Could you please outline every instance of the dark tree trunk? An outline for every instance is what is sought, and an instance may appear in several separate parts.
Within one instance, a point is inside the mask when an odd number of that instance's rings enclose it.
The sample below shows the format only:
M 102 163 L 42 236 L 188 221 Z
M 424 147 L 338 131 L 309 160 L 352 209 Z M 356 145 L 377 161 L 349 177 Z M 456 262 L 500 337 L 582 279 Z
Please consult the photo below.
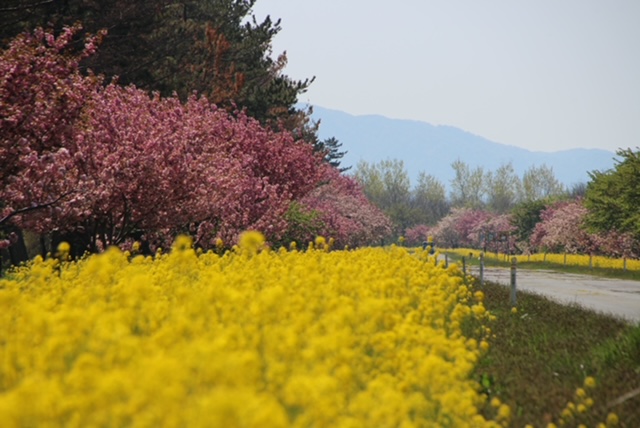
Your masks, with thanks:
M 23 235 L 21 230 L 17 228 L 10 231 L 17 235 L 17 240 L 14 244 L 9 247 L 10 261 L 13 266 L 19 265 L 20 263 L 25 262 L 29 259 L 27 249 L 25 244 Z

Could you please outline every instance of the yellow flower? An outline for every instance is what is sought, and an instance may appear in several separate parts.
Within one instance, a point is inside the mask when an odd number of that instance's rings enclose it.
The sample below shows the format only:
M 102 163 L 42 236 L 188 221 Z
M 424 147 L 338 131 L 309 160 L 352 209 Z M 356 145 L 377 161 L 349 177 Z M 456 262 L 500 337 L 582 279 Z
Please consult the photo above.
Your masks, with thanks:
M 511 410 L 509 406 L 505 404 L 503 404 L 498 408 L 497 419 L 500 420 L 509 420 L 511 416 Z
M 179 235 L 175 240 L 172 246 L 172 250 L 175 251 L 183 251 L 191 248 L 193 244 L 193 239 L 190 237 L 186 235 Z
M 607 416 L 606 420 L 606 424 L 609 426 L 615 426 L 619 423 L 619 419 L 616 413 L 609 413 Z
M 517 307 L 512 307 L 511 309 L 511 313 L 513 314 L 517 314 L 518 312 L 518 311 Z
M 474 305 L 472 306 L 472 310 L 475 315 L 479 317 L 485 314 L 486 312 L 486 310 L 484 306 L 480 303 L 476 305 Z
M 265 237 L 260 232 L 256 231 L 246 231 L 241 234 L 239 238 L 239 245 L 240 249 L 249 253 L 257 253 L 261 249 L 262 249 L 265 243 Z
M 57 249 L 59 253 L 69 253 L 71 248 L 70 244 L 67 242 L 62 242 L 58 245 Z
M 586 377 L 584 381 L 584 387 L 587 388 L 595 388 L 596 384 L 596 379 L 590 376 L 588 377 Z

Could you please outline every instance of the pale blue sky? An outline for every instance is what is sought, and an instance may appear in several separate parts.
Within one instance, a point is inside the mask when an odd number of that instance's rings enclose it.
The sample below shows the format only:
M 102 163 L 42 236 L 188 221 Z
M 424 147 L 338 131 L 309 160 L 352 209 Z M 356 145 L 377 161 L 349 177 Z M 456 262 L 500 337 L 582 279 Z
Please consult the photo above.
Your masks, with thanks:
M 258 0 L 253 10 L 259 21 L 268 14 L 281 20 L 282 31 L 274 39 L 274 56 L 286 50 L 289 61 L 284 73 L 295 79 L 316 76 L 316 80 L 299 101 L 356 114 L 380 114 L 391 118 L 410 119 L 458 127 L 491 140 L 532 150 L 553 151 L 579 147 L 610 149 L 640 147 L 640 0 L 403 0 L 389 1 L 367 0 Z

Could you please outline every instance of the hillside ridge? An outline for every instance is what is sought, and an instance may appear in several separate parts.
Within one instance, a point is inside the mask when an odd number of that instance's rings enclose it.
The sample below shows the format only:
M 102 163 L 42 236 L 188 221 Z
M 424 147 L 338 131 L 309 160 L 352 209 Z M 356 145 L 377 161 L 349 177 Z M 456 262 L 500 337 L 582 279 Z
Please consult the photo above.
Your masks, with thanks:
M 448 187 L 455 174 L 450 164 L 459 159 L 473 168 L 481 166 L 487 171 L 493 171 L 503 164 L 511 162 L 516 172 L 520 177 L 529 167 L 545 165 L 552 168 L 558 180 L 568 187 L 589 181 L 589 172 L 609 170 L 615 166 L 616 153 L 600 149 L 573 149 L 554 152 L 531 151 L 511 145 L 495 142 L 451 125 L 437 125 L 415 120 L 391 119 L 381 115 L 355 115 L 314 105 L 312 119 L 321 121 L 319 131 L 320 140 L 335 136 L 342 145 L 342 150 L 347 152 L 342 160 L 342 166 L 353 166 L 352 171 L 360 160 L 374 163 L 387 159 L 402 159 L 413 186 L 420 172 L 425 172 L 434 176 Z

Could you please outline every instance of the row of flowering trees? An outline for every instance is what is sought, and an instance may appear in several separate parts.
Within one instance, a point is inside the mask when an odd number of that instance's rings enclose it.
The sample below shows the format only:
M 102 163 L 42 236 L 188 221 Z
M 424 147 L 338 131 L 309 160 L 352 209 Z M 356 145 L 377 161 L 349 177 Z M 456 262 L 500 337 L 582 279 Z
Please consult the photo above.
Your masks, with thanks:
M 512 233 L 515 229 L 511 222 L 510 214 L 497 214 L 482 210 L 463 207 L 461 208 L 452 208 L 449 214 L 442 219 L 433 227 L 428 227 L 421 225 L 406 230 L 406 241 L 411 244 L 417 244 L 428 236 L 432 237 L 435 241 L 436 245 L 449 248 L 464 247 L 481 247 L 490 251 L 502 251 L 510 246 L 514 247 L 515 241 Z
M 339 245 L 357 245 L 378 240 L 390 232 L 389 220 L 379 210 L 367 202 L 358 186 L 322 160 L 310 144 L 293 138 L 290 133 L 271 131 L 240 111 L 232 114 L 195 95 L 183 103 L 176 97 L 161 97 L 130 86 L 123 87 L 114 82 L 107 84 L 98 76 L 80 71 L 78 62 L 95 51 L 101 36 L 87 38 L 79 54 L 74 36 L 80 27 L 72 27 L 57 36 L 42 30 L 18 36 L 0 56 L 0 247 L 8 247 L 22 231 L 29 230 L 41 235 L 54 235 L 72 240 L 78 252 L 97 251 L 109 245 L 127 245 L 135 240 L 142 240 L 149 248 L 167 245 L 177 233 L 191 233 L 200 247 L 209 248 L 221 240 L 230 246 L 242 230 L 253 229 L 263 232 L 273 244 L 288 240 L 308 241 L 318 234 L 334 237 Z M 290 215 L 293 206 L 301 215 Z
M 518 222 L 516 213 L 497 214 L 482 210 L 467 208 L 455 208 L 434 227 L 417 226 L 406 231 L 406 239 L 409 244 L 418 245 L 429 236 L 433 237 L 437 245 L 444 247 L 482 248 L 487 251 L 517 253 L 550 252 L 576 254 L 595 254 L 616 257 L 636 258 L 640 256 L 639 245 L 630 233 L 623 233 L 613 230 L 602 232 L 590 231 L 587 225 L 588 210 L 582 198 L 563 200 L 543 204 L 537 215 L 537 220 L 528 231 L 521 230 L 524 226 Z

